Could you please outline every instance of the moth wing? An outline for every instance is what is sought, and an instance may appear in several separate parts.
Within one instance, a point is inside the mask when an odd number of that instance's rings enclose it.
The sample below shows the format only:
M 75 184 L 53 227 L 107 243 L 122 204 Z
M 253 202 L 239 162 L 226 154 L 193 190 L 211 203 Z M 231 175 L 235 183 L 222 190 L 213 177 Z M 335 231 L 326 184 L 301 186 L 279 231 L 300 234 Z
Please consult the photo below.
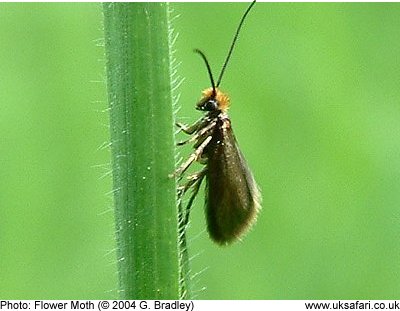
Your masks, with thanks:
M 260 208 L 261 196 L 258 187 L 250 170 L 237 144 L 235 137 L 231 128 L 229 119 L 225 119 L 214 131 L 213 138 L 208 147 L 208 165 L 206 195 L 206 214 L 209 234 L 214 241 L 220 244 L 227 244 L 240 238 L 251 226 L 255 222 L 257 214 Z

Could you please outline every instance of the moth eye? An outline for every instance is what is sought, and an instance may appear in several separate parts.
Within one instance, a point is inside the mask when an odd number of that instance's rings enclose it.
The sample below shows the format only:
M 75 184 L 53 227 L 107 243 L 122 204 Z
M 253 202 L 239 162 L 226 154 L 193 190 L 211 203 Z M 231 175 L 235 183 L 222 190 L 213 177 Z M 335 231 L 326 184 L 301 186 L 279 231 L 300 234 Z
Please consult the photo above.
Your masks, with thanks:
M 208 111 L 212 111 L 217 110 L 218 107 L 217 102 L 216 100 L 207 100 L 209 101 L 205 102 L 204 106 L 204 110 Z

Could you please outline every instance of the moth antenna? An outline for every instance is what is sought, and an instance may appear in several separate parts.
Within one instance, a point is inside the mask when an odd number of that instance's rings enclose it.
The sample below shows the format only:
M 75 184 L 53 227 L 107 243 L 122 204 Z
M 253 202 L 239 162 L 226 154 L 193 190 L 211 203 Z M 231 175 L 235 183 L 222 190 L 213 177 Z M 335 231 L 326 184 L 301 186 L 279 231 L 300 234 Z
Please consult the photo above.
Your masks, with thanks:
M 231 56 L 240 32 L 242 26 L 249 12 L 256 2 L 256 0 L 254 0 L 249 6 L 243 15 L 241 19 L 239 24 L 232 42 L 227 56 L 220 73 L 216 86 L 219 87 L 220 84 L 227 65 L 229 61 Z
M 199 54 L 201 56 L 205 63 L 208 71 L 209 76 L 213 91 L 213 96 L 216 96 L 216 88 L 210 65 L 204 53 L 198 49 L 194 49 L 194 52 Z

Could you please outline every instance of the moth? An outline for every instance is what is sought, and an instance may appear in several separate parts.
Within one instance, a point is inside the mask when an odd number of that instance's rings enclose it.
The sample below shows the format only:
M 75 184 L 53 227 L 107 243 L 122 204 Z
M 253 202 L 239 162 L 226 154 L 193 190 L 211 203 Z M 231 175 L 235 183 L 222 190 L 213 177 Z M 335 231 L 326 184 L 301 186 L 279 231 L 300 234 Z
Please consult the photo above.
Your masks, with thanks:
M 255 3 L 253 0 L 242 17 L 216 84 L 210 66 L 204 53 L 197 49 L 193 50 L 200 55 L 205 63 L 212 87 L 203 90 L 201 100 L 196 104 L 196 109 L 204 112 L 204 116 L 191 126 L 180 123 L 176 123 L 180 130 L 192 137 L 185 141 L 179 142 L 178 145 L 193 143 L 194 151 L 175 171 L 173 175 L 181 179 L 189 167 L 196 161 L 204 165 L 202 170 L 187 177 L 186 183 L 178 187 L 178 196 L 182 217 L 181 221 L 183 226 L 187 225 L 192 204 L 199 191 L 202 181 L 206 179 L 205 200 L 205 211 L 208 231 L 211 239 L 221 245 L 226 245 L 241 238 L 253 224 L 261 207 L 261 197 L 259 189 L 243 155 L 239 148 L 232 129 L 232 124 L 227 112 L 230 105 L 230 99 L 228 95 L 220 90 L 219 86 L 237 40 L 241 28 L 247 15 Z M 190 189 L 192 192 L 185 209 L 182 208 L 183 197 Z

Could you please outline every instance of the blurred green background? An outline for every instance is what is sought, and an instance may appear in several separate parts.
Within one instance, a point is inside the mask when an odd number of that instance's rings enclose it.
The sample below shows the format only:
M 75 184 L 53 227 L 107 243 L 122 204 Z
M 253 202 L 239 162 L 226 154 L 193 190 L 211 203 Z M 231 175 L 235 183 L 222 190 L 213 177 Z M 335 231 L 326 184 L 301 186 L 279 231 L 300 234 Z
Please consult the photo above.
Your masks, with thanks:
M 248 18 L 221 86 L 231 95 L 232 106 L 230 112 L 236 136 L 262 190 L 263 210 L 254 229 L 241 242 L 225 248 L 218 247 L 208 239 L 203 216 L 203 194 L 199 197 L 193 210 L 189 234 L 196 298 L 203 299 L 396 299 L 400 293 L 400 39 L 400 4 L 354 3 L 258 3 Z M 0 220 L 0 299 L 94 299 L 117 298 L 117 281 L 108 143 L 109 139 L 104 69 L 104 59 L 101 5 L 93 3 L 4 4 L 0 5 Z M 179 34 L 175 47 L 180 76 L 185 79 L 180 88 L 182 108 L 178 114 L 179 121 L 190 122 L 201 116 L 193 109 L 202 89 L 209 86 L 208 75 L 200 58 L 191 51 L 200 47 L 209 57 L 213 70 L 218 74 L 239 20 L 248 4 L 173 3 L 175 32 Z

